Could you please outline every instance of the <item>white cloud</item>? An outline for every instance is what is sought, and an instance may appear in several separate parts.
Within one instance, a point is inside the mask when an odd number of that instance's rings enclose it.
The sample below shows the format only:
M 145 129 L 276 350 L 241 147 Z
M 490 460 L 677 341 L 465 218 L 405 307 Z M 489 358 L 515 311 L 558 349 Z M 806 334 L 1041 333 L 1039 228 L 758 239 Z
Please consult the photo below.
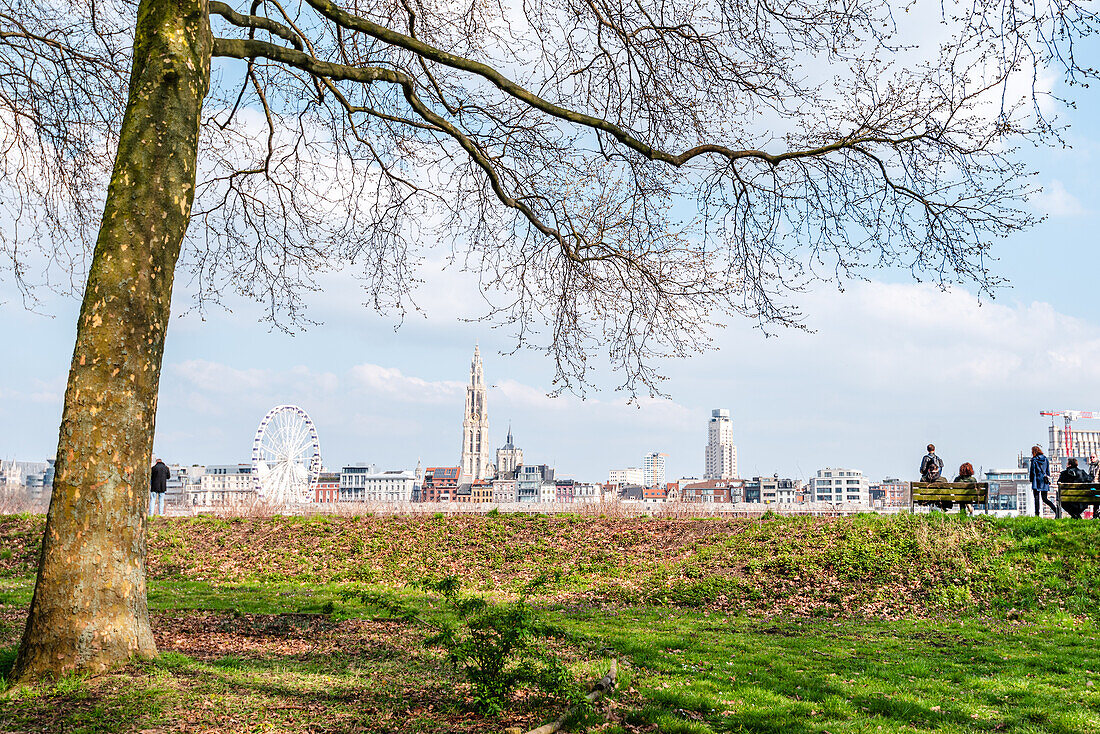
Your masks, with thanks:
M 385 367 L 375 364 L 365 363 L 352 367 L 349 371 L 349 379 L 352 386 L 384 398 L 405 402 L 432 403 L 447 402 L 461 396 L 465 383 L 454 381 L 428 381 L 421 378 L 405 375 L 397 368 Z
M 958 290 L 943 292 L 931 285 L 870 283 L 853 285 L 846 294 L 830 294 L 814 300 L 806 307 L 821 330 L 815 341 L 838 343 L 845 355 L 844 370 L 836 376 L 883 387 L 917 376 L 948 389 L 967 388 L 978 390 L 1045 387 L 1053 381 L 1074 382 L 1100 379 L 1100 326 L 1059 312 L 1044 302 L 1005 304 L 979 300 L 972 294 Z
M 1034 197 L 1034 205 L 1037 211 L 1053 217 L 1066 217 L 1079 216 L 1089 213 L 1076 197 L 1066 189 L 1061 181 L 1054 179 L 1041 193 Z
M 205 360 L 195 359 L 169 366 L 170 372 L 175 377 L 190 383 L 198 389 L 214 393 L 238 393 L 244 391 L 253 392 L 267 387 L 272 382 L 272 377 L 267 371 L 255 368 L 239 369 L 220 363 Z
M 511 379 L 497 380 L 493 387 L 500 393 L 490 392 L 490 401 L 499 395 L 509 406 L 525 410 L 551 410 L 558 411 L 570 408 L 576 409 L 583 401 L 571 395 L 565 395 L 554 397 L 550 396 L 547 391 L 530 386 Z

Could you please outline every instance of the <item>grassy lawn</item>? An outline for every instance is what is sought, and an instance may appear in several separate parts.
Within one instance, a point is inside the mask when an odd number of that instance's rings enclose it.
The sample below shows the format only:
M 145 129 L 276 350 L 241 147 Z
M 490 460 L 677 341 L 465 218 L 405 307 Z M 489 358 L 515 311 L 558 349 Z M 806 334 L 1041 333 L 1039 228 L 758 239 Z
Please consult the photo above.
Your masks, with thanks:
M 988 624 L 975 621 L 927 623 L 920 622 L 769 620 L 647 608 L 622 608 L 616 615 L 595 611 L 569 613 L 575 630 L 599 636 L 631 665 L 631 682 L 617 703 L 616 717 L 625 731 L 633 725 L 655 725 L 661 732 L 909 732 L 916 730 L 943 732 L 1100 732 L 1100 645 L 1093 624 L 1070 621 L 1017 625 Z
M 922 520 L 757 521 L 753 522 L 485 519 L 475 526 L 477 541 L 456 537 L 470 520 L 423 519 L 422 525 L 369 518 L 341 522 L 211 521 L 154 524 L 151 552 L 158 556 L 148 592 L 160 658 L 92 679 L 73 678 L 9 692 L 0 699 L 0 732 L 310 732 L 500 732 L 510 725 L 528 729 L 555 717 L 564 704 L 523 691 L 502 716 L 484 717 L 471 713 L 468 687 L 445 665 L 442 651 L 423 645 L 429 631 L 342 596 L 350 589 L 395 593 L 430 617 L 439 613 L 429 598 L 403 589 L 397 547 L 418 573 L 444 555 L 439 571 L 465 573 L 473 588 L 504 597 L 540 568 L 561 572 L 561 581 L 534 600 L 568 635 L 551 643 L 578 679 L 598 679 L 614 656 L 621 664 L 617 694 L 571 726 L 574 731 L 643 732 L 1013 732 L 1100 733 L 1100 651 L 1097 609 L 1100 523 Z M 33 586 L 28 559 L 36 553 L 34 518 L 18 518 L 0 530 L 0 674 L 10 667 Z M 237 560 L 249 541 L 273 561 L 247 566 Z M 417 552 L 417 544 L 433 538 L 445 543 L 445 551 Z M 317 552 L 332 554 L 325 572 Z M 481 541 L 495 549 L 479 555 Z

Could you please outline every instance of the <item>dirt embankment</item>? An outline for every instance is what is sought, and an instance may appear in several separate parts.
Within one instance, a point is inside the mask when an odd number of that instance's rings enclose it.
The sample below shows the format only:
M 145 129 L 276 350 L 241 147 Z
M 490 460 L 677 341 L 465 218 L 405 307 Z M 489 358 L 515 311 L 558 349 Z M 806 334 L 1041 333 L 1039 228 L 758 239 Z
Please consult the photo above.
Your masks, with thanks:
M 1024 609 L 1057 607 L 1076 614 L 1093 614 L 1100 605 L 1100 523 L 1033 520 L 960 519 L 952 516 L 821 518 L 804 517 L 749 520 L 632 519 L 566 516 L 436 516 L 401 516 L 154 519 L 150 525 L 148 560 L 150 577 L 219 583 L 264 582 L 403 584 L 428 576 L 457 574 L 475 589 L 510 592 L 545 571 L 559 576 L 550 593 L 566 602 L 620 601 L 826 616 L 854 614 L 887 617 L 972 612 L 1010 615 Z M 41 517 L 0 517 L 0 576 L 33 576 L 42 530 Z

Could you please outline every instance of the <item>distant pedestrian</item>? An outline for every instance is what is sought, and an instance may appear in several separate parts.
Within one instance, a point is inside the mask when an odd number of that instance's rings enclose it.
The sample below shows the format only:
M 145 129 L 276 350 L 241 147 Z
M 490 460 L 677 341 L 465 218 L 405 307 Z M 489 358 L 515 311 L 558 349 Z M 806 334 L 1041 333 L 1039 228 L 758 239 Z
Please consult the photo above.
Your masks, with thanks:
M 934 482 L 942 479 L 942 471 L 944 464 L 942 460 L 935 453 L 935 446 L 930 443 L 927 447 L 928 454 L 923 457 L 920 468 L 921 481 L 926 482 Z
M 157 458 L 155 463 L 151 470 L 150 485 L 150 515 L 160 514 L 164 515 L 164 498 L 167 488 L 167 482 L 171 476 L 169 468 L 165 465 L 161 459 Z
M 1050 486 L 1050 466 L 1048 458 L 1044 455 L 1040 446 L 1036 445 L 1032 447 L 1032 456 L 1030 461 L 1029 472 L 1035 507 L 1035 515 L 1040 517 L 1040 500 L 1054 511 L 1056 517 L 1060 516 L 1057 507 L 1051 503 L 1048 497 Z
M 1090 483 L 1100 483 L 1100 462 L 1098 459 L 1096 453 L 1089 456 L 1089 465 Z M 1098 510 L 1100 510 L 1100 505 L 1096 504 L 1092 504 L 1092 515 L 1093 519 L 1098 519 Z
M 1068 461 L 1068 467 L 1060 473 L 1058 481 L 1060 486 L 1064 484 L 1074 484 L 1089 483 L 1092 477 L 1086 472 L 1079 468 L 1077 458 L 1070 458 Z M 1088 507 L 1087 503 L 1081 502 L 1064 502 L 1060 505 L 1073 519 L 1081 519 L 1082 512 Z

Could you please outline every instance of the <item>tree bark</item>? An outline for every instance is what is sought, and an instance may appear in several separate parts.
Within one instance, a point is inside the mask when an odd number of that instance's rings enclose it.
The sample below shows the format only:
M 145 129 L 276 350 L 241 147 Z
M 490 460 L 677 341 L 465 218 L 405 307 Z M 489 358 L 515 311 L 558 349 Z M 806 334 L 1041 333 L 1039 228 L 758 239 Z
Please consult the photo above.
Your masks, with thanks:
M 206 0 L 142 0 L 138 9 L 129 95 L 101 226 L 83 300 L 65 398 L 53 489 L 33 600 L 12 676 L 15 681 L 74 672 L 95 673 L 133 656 L 148 657 L 156 654 L 148 614 L 145 573 L 146 531 L 151 456 L 163 345 L 169 318 L 174 270 L 194 198 L 200 113 L 209 85 L 212 42 Z

